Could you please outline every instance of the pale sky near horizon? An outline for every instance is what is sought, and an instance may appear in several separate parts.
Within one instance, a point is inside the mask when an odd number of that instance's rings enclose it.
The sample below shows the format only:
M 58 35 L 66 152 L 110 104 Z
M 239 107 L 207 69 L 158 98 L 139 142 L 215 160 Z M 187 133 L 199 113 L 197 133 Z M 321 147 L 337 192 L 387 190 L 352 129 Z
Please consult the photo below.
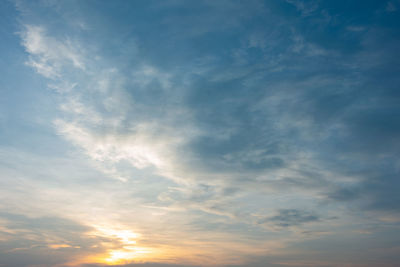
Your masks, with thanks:
M 400 253 L 400 0 L 333 1 L 313 0 L 219 0 L 215 1 L 151 0 L 147 1 L 41 0 L 32 1 L 1 0 L 0 8 L 0 267 L 82 266 L 93 267 L 113 265 L 131 267 L 220 266 L 246 267 L 327 266 L 398 266 Z

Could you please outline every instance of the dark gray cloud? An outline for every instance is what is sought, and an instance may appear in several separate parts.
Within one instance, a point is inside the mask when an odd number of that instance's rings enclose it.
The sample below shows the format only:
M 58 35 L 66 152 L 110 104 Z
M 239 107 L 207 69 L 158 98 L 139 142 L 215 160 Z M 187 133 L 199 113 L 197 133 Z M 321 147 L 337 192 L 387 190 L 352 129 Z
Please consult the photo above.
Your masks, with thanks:
M 284 227 L 298 226 L 307 223 L 320 221 L 321 219 L 319 216 L 313 213 L 296 209 L 280 209 L 282 210 L 278 210 L 278 214 L 273 216 L 268 217 L 260 220 L 259 221 L 258 223 L 263 224 L 269 224 L 275 227 Z

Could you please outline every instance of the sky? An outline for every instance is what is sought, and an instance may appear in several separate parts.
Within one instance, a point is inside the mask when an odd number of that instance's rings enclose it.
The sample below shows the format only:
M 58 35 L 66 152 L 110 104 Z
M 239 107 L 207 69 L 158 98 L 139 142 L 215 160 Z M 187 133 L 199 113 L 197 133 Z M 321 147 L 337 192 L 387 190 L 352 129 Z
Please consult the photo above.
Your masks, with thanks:
M 317 0 L 217 0 L 186 1 L 182 0 L 111 1 L 77 0 L 60 1 L 46 0 L 2 0 L 0 7 L 0 267 L 103 267 L 107 266 L 134 267 L 222 266 L 239 267 L 271 267 L 398 266 L 400 257 L 400 0 L 374 0 L 355 1 Z

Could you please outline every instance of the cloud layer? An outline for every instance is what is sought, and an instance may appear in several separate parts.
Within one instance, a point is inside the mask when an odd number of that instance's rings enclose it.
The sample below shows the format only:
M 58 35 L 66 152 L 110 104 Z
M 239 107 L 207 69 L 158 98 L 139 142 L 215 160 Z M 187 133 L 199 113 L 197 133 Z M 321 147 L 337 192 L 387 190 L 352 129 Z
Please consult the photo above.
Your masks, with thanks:
M 47 134 L 35 139 L 38 147 L 50 139 L 63 152 L 59 155 L 50 152 L 40 156 L 9 146 L 0 147 L 1 166 L 5 195 L 0 217 L 6 219 L 0 255 L 10 255 L 20 249 L 18 243 L 30 241 L 35 248 L 26 248 L 38 258 L 37 264 L 123 264 L 153 262 L 161 264 L 264 266 L 263 262 L 275 266 L 337 266 L 342 264 L 390 266 L 397 259 L 398 237 L 387 238 L 398 230 L 400 201 L 397 193 L 399 186 L 400 111 L 399 106 L 399 38 L 396 1 L 370 1 L 364 6 L 298 0 L 294 1 L 253 1 L 245 5 L 239 1 L 205 1 L 189 3 L 172 1 L 138 3 L 108 2 L 73 1 L 66 3 L 44 1 L 36 6 L 26 1 L 17 1 L 20 53 L 33 78 L 41 79 L 39 87 L 28 90 L 46 92 L 44 96 L 56 113 L 39 112 L 26 119 Z M 333 257 L 347 248 L 339 240 L 352 240 L 352 247 L 362 246 L 366 252 L 354 250 L 340 260 Z M 52 262 L 43 256 L 51 249 L 67 251 Z M 7 265 L 30 266 L 37 263 L 17 262 L 15 256 L 7 256 Z M 119 233 L 140 233 L 134 246 Z M 36 236 L 50 236 L 54 242 L 29 238 L 32 233 Z M 29 200 L 29 209 L 17 200 L 22 194 Z M 84 237 L 69 241 L 64 235 Z M 10 228 L 10 221 L 16 222 L 21 228 Z M 364 246 L 373 237 L 376 245 Z M 366 260 L 355 262 L 368 253 Z M 46 248 L 36 253 L 36 246 Z M 393 260 L 380 260 L 389 255 Z

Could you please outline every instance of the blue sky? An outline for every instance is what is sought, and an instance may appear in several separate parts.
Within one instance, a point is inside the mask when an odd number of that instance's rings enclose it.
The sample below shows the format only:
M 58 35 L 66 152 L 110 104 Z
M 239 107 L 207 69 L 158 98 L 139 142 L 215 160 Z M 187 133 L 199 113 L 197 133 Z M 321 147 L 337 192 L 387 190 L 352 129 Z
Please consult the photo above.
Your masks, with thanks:
M 384 1 L 304 1 L 300 0 L 240 1 L 88 1 L 10 1 L 0 3 L 0 216 L 0 266 L 168 266 L 268 266 L 395 266 L 400 260 L 400 172 L 400 51 L 400 2 L 396 0 Z

